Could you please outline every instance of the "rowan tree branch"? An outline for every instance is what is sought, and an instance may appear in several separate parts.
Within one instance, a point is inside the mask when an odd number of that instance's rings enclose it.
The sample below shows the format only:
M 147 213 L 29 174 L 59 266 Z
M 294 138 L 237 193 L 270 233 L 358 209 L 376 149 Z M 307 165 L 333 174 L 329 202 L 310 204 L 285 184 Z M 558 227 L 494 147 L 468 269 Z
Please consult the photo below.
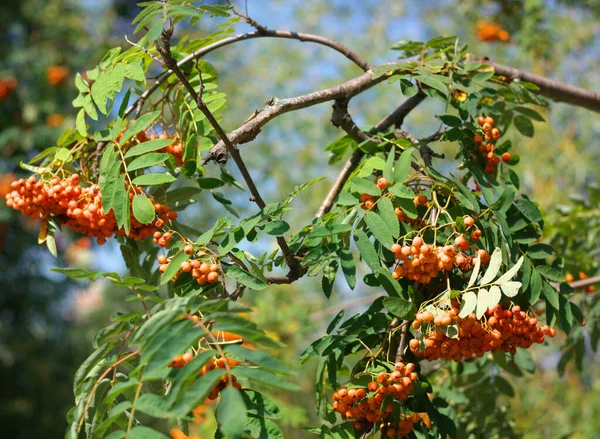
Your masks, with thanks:
M 566 84 L 508 66 L 496 63 L 486 58 L 484 58 L 480 61 L 493 67 L 496 75 L 505 77 L 506 82 L 519 81 L 523 81 L 532 83 L 539 87 L 539 93 L 544 96 L 553 101 L 566 103 L 571 105 L 585 108 L 595 112 L 600 112 L 600 94 L 578 87 Z
M 164 30 L 161 35 L 160 42 L 156 44 L 156 48 L 163 60 L 165 64 L 177 77 L 197 104 L 198 107 L 215 130 L 223 143 L 229 155 L 233 158 L 243 177 L 252 195 L 251 200 L 255 202 L 261 209 L 265 208 L 266 204 L 260 194 L 237 148 L 231 143 L 223 129 L 203 100 L 201 95 L 195 90 L 185 75 L 179 67 L 171 52 L 170 43 L 173 31 L 173 23 L 171 22 L 169 28 Z M 299 263 L 294 254 L 283 237 L 277 237 L 277 241 L 284 257 L 292 272 L 299 275 L 303 274 L 304 269 Z
M 263 109 L 258 111 L 246 122 L 228 135 L 228 139 L 233 145 L 251 141 L 258 135 L 262 127 L 275 118 L 285 113 L 316 105 L 328 101 L 340 99 L 348 99 L 370 88 L 386 79 L 387 75 L 376 76 L 371 70 L 360 76 L 330 88 L 291 98 L 283 99 L 271 98 Z M 224 164 L 227 160 L 227 147 L 222 139 L 215 145 L 203 159 L 201 163 L 203 165 L 211 161 Z
M 404 322 L 403 320 L 403 325 L 399 344 L 397 349 L 395 358 L 395 362 L 403 362 L 404 360 L 404 350 L 406 345 L 406 341 L 409 323 L 409 321 L 405 320 Z
M 310 42 L 322 45 L 330 48 L 342 54 L 350 60 L 364 71 L 370 70 L 370 65 L 356 53 L 340 43 L 330 39 L 320 36 L 311 34 L 280 30 L 266 30 L 263 31 L 250 32 L 223 39 L 202 48 L 186 56 L 176 64 L 180 68 L 196 59 L 198 59 L 215 50 L 228 45 L 241 41 L 259 38 L 273 38 L 297 40 L 303 42 Z M 158 89 L 174 72 L 171 68 L 161 74 L 151 86 L 125 111 L 124 115 L 125 119 L 135 111 L 137 116 L 141 111 L 144 103 L 152 93 Z
M 348 179 L 360 162 L 365 153 L 360 149 L 356 149 L 351 156 L 343 166 L 316 213 L 314 218 L 319 218 L 330 211 L 336 198 L 339 194 Z M 374 134 L 380 132 L 385 132 L 393 126 L 399 127 L 403 124 L 405 117 L 425 99 L 425 93 L 419 92 L 418 94 L 408 99 L 401 105 L 377 123 L 370 133 Z M 349 136 L 360 143 L 371 138 L 369 135 L 363 132 L 356 126 L 347 110 L 347 102 L 335 102 L 332 118 L 332 123 L 347 132 Z

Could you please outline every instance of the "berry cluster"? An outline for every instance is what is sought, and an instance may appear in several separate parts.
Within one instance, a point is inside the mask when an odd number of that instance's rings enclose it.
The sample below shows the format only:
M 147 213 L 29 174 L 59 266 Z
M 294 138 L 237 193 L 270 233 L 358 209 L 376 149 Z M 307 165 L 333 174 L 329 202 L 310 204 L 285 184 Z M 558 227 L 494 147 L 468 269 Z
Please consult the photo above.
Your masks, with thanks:
M 196 280 L 199 285 L 203 285 L 207 283 L 214 283 L 218 281 L 219 277 L 219 265 L 215 263 L 208 263 L 202 260 L 196 259 L 191 259 L 181 263 L 180 269 L 174 277 L 175 281 L 182 273 L 191 273 L 192 277 Z M 161 273 L 164 273 L 170 261 L 171 260 L 164 255 L 160 255 L 157 259 L 159 263 L 159 269 Z M 184 247 L 184 253 L 190 255 L 194 253 L 194 248 L 191 244 Z M 160 246 L 160 241 L 166 239 L 164 235 L 171 234 L 167 231 L 159 241 Z
M 502 28 L 498 23 L 485 21 L 486 20 L 476 20 L 476 28 L 477 30 L 476 35 L 479 40 L 484 41 L 490 42 L 495 41 L 500 41 L 505 43 L 510 40 L 510 36 L 509 32 Z
M 11 183 L 12 191 L 5 196 L 7 205 L 34 219 L 41 218 L 53 217 L 72 230 L 92 237 L 96 237 L 99 245 L 105 243 L 106 239 L 116 234 L 139 240 L 147 239 L 156 229 L 156 220 L 149 224 L 143 224 L 136 220 L 132 212 L 130 219 L 130 231 L 127 235 L 124 230 L 119 228 L 113 211 L 105 213 L 102 207 L 102 195 L 97 184 L 86 187 L 79 186 L 79 174 L 73 174 L 64 180 L 54 177 L 49 182 L 39 181 L 34 175 L 26 179 L 20 179 Z M 154 201 L 155 212 L 163 223 L 177 218 L 177 213 L 172 211 L 166 206 Z M 141 188 L 131 186 L 129 196 L 130 202 L 138 194 L 142 192 Z
M 409 343 L 411 351 L 416 355 L 430 361 L 442 358 L 459 362 L 474 356 L 481 357 L 487 352 L 505 351 L 515 355 L 517 347 L 528 348 L 534 343 L 542 343 L 547 335 L 554 338 L 555 331 L 546 324 L 538 328 L 538 319 L 530 316 L 518 306 L 514 306 L 510 309 L 503 309 L 499 304 L 486 311 L 486 320 L 477 320 L 474 313 L 465 318 L 460 318 L 458 305 L 455 301 L 454 307 L 447 312 L 441 311 L 434 317 L 433 313 L 427 311 L 417 314 L 416 319 L 413 323 L 413 328 L 419 330 L 425 336 L 422 343 L 417 339 L 412 339 Z M 456 328 L 457 335 L 453 337 L 448 336 L 445 329 L 453 324 Z
M 475 135 L 473 139 L 478 146 L 478 150 L 484 159 L 485 163 L 484 171 L 489 174 L 493 175 L 501 159 L 494 153 L 495 148 L 494 143 L 500 138 L 501 134 L 499 130 L 493 127 L 495 121 L 494 118 L 481 116 L 476 121 L 481 128 L 482 132 Z M 510 153 L 506 152 L 501 155 L 502 162 L 509 163 L 511 159 Z
M 352 388 L 342 387 L 333 394 L 333 409 L 342 415 L 343 419 L 354 420 L 353 426 L 355 430 L 370 431 L 375 423 L 379 423 L 388 420 L 394 405 L 390 403 L 381 410 L 384 399 L 389 395 L 393 400 L 404 401 L 413 393 L 413 382 L 418 379 L 414 364 L 398 362 L 395 366 L 395 370 L 391 373 L 381 372 L 377 375 L 377 380 L 369 383 L 366 388 L 360 387 Z M 387 424 L 382 424 L 380 428 L 389 430 Z M 388 437 L 397 437 L 395 428 L 393 435 Z M 407 433 L 397 434 L 400 436 L 412 431 L 412 423 L 411 428 Z
M 202 376 L 214 369 L 224 369 L 236 366 L 240 363 L 234 359 L 220 357 L 218 359 L 214 357 L 206 364 L 202 367 L 197 376 Z M 192 361 L 194 357 L 193 353 L 187 352 L 182 355 L 175 356 L 168 366 L 171 368 L 182 368 Z M 229 379 L 228 375 L 223 375 L 220 379 L 216 386 L 212 389 L 207 398 L 212 401 L 216 399 L 221 391 L 229 384 Z M 237 381 L 236 377 L 232 375 L 231 378 L 231 385 L 235 387 L 239 390 L 241 390 L 241 386 Z
M 435 247 L 424 243 L 423 239 L 419 236 L 414 238 L 411 245 L 406 245 L 394 244 L 391 249 L 398 261 L 392 275 L 396 279 L 407 278 L 425 284 L 427 284 L 443 270 L 450 271 L 455 265 L 465 271 L 469 270 L 472 266 L 473 257 L 465 255 L 460 252 L 469 250 L 470 246 L 469 242 L 461 235 L 455 239 L 454 245 L 450 245 Z M 481 248 L 478 252 L 482 263 L 487 263 L 489 259 L 488 253 Z

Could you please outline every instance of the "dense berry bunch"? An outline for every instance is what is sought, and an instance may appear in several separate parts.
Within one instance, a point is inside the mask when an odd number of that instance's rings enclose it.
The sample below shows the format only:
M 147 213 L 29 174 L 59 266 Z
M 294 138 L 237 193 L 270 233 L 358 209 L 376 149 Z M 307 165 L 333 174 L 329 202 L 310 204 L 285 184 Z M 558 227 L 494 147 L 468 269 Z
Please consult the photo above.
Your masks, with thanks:
M 427 284 L 438 275 L 440 271 L 450 271 L 455 265 L 466 272 L 472 267 L 473 257 L 466 255 L 460 252 L 469 250 L 470 246 L 469 242 L 461 235 L 455 239 L 454 245 L 450 245 L 435 247 L 429 244 L 425 244 L 422 238 L 418 236 L 414 238 L 411 245 L 406 245 L 394 244 L 391 249 L 398 261 L 392 275 L 396 279 L 405 278 Z M 487 263 L 489 256 L 485 250 L 478 250 L 482 263 Z
M 395 369 L 392 373 L 380 372 L 377 376 L 377 380 L 370 382 L 366 388 L 360 387 L 352 388 L 342 387 L 333 394 L 333 409 L 342 415 L 343 419 L 354 420 L 353 427 L 357 430 L 370 431 L 375 424 L 389 419 L 394 405 L 390 402 L 382 411 L 382 404 L 388 394 L 393 400 L 404 401 L 413 393 L 413 383 L 418 377 L 413 363 L 405 364 L 400 362 L 395 364 Z M 382 428 L 387 428 L 387 424 L 382 424 Z
M 86 187 L 79 186 L 79 174 L 73 174 L 63 181 L 56 177 L 48 181 L 38 181 L 36 177 L 32 176 L 27 179 L 20 179 L 11 183 L 12 191 L 5 195 L 7 205 L 34 219 L 54 217 L 62 224 L 77 232 L 96 238 L 99 244 L 103 244 L 110 237 L 116 234 L 139 240 L 147 239 L 156 229 L 157 220 L 145 225 L 136 220 L 132 212 L 130 218 L 130 231 L 127 235 L 122 227 L 119 230 L 113 210 L 105 214 L 102 207 L 102 195 L 97 184 Z M 176 219 L 177 213 L 172 211 L 166 206 L 154 201 L 155 212 L 162 222 Z M 129 196 L 131 202 L 135 195 L 141 193 L 141 188 L 131 186 Z
M 214 283 L 218 281 L 219 277 L 219 265 L 208 259 L 207 260 L 197 259 L 191 259 L 181 263 L 179 271 L 173 278 L 176 279 L 183 273 L 190 273 L 192 277 L 196 280 L 198 284 L 203 285 L 207 283 Z M 164 255 L 160 255 L 157 259 L 160 265 L 159 270 L 164 273 L 165 272 L 170 261 L 168 257 Z M 170 240 L 171 233 L 167 232 L 158 239 L 159 245 L 166 246 Z M 194 254 L 194 249 L 192 245 L 186 245 L 184 248 L 184 252 L 189 255 Z M 161 245 L 161 240 L 165 240 L 167 233 L 169 237 L 166 245 Z M 155 240 L 156 242 L 156 237 L 159 232 L 155 233 Z
M 514 306 L 510 309 L 503 309 L 499 304 L 485 311 L 486 319 L 478 320 L 474 313 L 465 318 L 459 317 L 459 310 L 457 306 L 447 312 L 441 311 L 434 317 L 433 313 L 427 311 L 418 314 L 412 328 L 419 330 L 424 337 L 422 343 L 417 339 L 412 339 L 409 344 L 411 351 L 416 355 L 430 361 L 442 358 L 457 361 L 475 356 L 482 357 L 485 352 L 505 351 L 514 355 L 517 347 L 528 348 L 535 343 L 543 343 L 546 334 L 552 338 L 555 334 L 555 330 L 546 325 L 538 327 L 538 319 L 521 310 L 520 306 Z M 448 330 L 452 325 L 454 329 L 453 333 Z
M 501 159 L 506 163 L 510 162 L 511 158 L 510 153 L 506 152 L 502 154 L 501 158 L 496 155 L 494 143 L 500 138 L 501 134 L 497 128 L 494 128 L 494 119 L 488 116 L 489 117 L 480 116 L 477 120 L 482 132 L 475 135 L 473 140 L 478 146 L 478 150 L 485 161 L 484 171 L 489 174 L 493 175 Z

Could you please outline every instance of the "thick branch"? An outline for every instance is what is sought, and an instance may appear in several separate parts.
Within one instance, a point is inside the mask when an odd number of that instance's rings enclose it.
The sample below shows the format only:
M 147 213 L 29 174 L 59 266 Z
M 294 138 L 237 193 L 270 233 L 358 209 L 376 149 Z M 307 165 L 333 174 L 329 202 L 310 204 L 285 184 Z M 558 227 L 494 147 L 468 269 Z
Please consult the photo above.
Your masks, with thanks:
M 219 48 L 241 41 L 259 38 L 270 38 L 291 39 L 303 42 L 311 42 L 329 47 L 344 55 L 364 71 L 370 70 L 370 65 L 358 55 L 345 46 L 337 42 L 321 36 L 297 32 L 278 30 L 266 30 L 259 32 L 250 32 L 238 35 L 221 40 L 206 46 L 186 56 L 177 63 L 177 67 L 181 67 Z M 171 69 L 162 74 L 140 97 L 140 98 L 127 109 L 124 116 L 127 117 L 135 111 L 137 116 L 141 111 L 142 107 L 146 99 L 166 81 L 175 72 Z
M 404 360 L 404 350 L 406 345 L 406 341 L 409 323 L 406 319 L 403 323 L 402 331 L 399 344 L 397 349 L 395 358 L 395 362 L 403 362 Z
M 515 81 L 523 81 L 533 83 L 539 87 L 539 93 L 551 100 L 585 108 L 596 112 L 600 112 L 600 94 L 581 88 L 566 84 L 537 75 L 519 70 L 515 68 L 495 63 L 487 59 L 480 60 L 493 67 L 496 75 L 502 76 L 506 78 L 508 82 Z
M 258 134 L 263 126 L 276 117 L 288 112 L 316 105 L 325 102 L 338 99 L 348 99 L 385 80 L 386 76 L 377 76 L 370 71 L 360 76 L 333 87 L 296 97 L 285 99 L 279 99 L 273 98 L 267 102 L 267 106 L 257 112 L 255 116 L 240 127 L 229 134 L 227 139 L 233 144 L 239 144 L 253 140 Z M 225 163 L 227 159 L 227 149 L 222 139 L 211 149 L 206 157 L 202 161 L 202 165 L 214 160 L 219 163 Z

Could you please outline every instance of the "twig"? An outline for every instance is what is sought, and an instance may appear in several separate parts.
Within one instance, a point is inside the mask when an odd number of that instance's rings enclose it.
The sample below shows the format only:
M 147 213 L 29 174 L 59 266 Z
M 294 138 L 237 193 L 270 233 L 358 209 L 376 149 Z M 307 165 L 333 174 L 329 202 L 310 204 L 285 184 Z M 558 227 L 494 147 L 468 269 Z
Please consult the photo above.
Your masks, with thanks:
M 268 38 L 291 39 L 303 42 L 310 42 L 326 46 L 344 55 L 364 71 L 370 70 L 370 65 L 358 55 L 345 46 L 337 42 L 327 38 L 311 34 L 279 30 L 267 30 L 264 32 L 250 32 L 223 39 L 202 48 L 192 53 L 185 57 L 177 63 L 178 67 L 182 67 L 195 59 L 201 58 L 207 54 L 219 48 L 241 41 L 258 38 Z M 135 111 L 139 113 L 148 97 L 162 85 L 175 72 L 168 70 L 158 77 L 156 81 L 126 110 L 123 117 L 127 117 Z
M 399 345 L 397 349 L 395 358 L 395 362 L 403 362 L 404 360 L 404 352 L 409 324 L 409 322 L 405 320 L 402 325 L 403 325 Z

